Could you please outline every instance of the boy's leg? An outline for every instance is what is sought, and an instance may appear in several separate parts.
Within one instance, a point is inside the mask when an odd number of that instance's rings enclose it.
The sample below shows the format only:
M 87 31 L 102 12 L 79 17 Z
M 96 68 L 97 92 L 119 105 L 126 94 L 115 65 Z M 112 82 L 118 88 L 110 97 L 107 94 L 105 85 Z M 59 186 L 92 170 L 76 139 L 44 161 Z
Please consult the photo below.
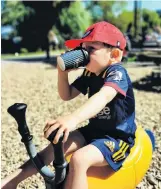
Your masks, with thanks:
M 23 165 L 10 175 L 4 179 L 2 181 L 1 188 L 4 189 L 8 189 L 12 188 L 12 189 L 16 188 L 19 183 L 25 179 L 37 173 L 37 171 L 30 160 L 27 161 L 27 162 L 23 164 Z M 66 156 L 80 148 L 84 146 L 85 145 L 85 141 L 84 137 L 80 134 L 80 132 L 76 130 L 76 131 L 71 132 L 67 141 L 64 145 L 64 149 L 65 155 Z M 49 145 L 39 153 L 45 164 L 47 165 L 52 161 L 54 160 L 53 148 L 51 144 Z M 47 157 L 46 155 L 47 153 Z
M 88 189 L 87 176 L 86 174 L 89 167 L 94 166 L 104 166 L 108 165 L 107 161 L 105 160 L 103 155 L 99 149 L 93 145 L 90 144 L 80 149 L 75 152 L 74 153 L 70 161 L 69 172 L 65 185 L 64 189 Z

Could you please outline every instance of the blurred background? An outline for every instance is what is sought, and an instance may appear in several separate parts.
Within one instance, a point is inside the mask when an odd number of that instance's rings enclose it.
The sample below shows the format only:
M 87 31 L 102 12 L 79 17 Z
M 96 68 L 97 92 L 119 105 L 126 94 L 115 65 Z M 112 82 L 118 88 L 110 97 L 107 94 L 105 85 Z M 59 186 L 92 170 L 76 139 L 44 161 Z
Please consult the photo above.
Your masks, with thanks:
M 2 58 L 10 57 L 12 56 L 7 54 L 13 54 L 17 56 L 36 54 L 41 54 L 46 51 L 45 58 L 50 60 L 50 56 L 54 51 L 57 52 L 65 48 L 64 43 L 65 40 L 73 38 L 80 38 L 83 34 L 88 26 L 93 23 L 102 20 L 108 21 L 115 25 L 123 32 L 127 39 L 127 45 L 126 52 L 124 52 L 124 61 L 139 60 L 153 61 L 159 64 L 161 60 L 159 49 L 161 48 L 161 1 L 153 1 L 152 4 L 148 1 L 38 1 L 1 1 L 1 16 L 2 26 L 1 30 Z
M 77 98 L 67 102 L 60 99 L 57 88 L 57 81 L 56 56 L 67 50 L 64 44 L 65 40 L 82 36 L 88 26 L 95 22 L 104 20 L 110 22 L 120 28 L 126 37 L 127 41 L 127 46 L 124 52 L 123 62 L 132 80 L 136 102 L 136 123 L 153 131 L 156 139 L 156 146 L 151 165 L 148 171 L 142 181 L 137 187 L 137 189 L 161 189 L 161 174 L 160 170 L 161 164 L 161 70 L 161 1 L 131 1 L 57 1 L 7 1 L 1 0 L 1 71 L 2 75 L 1 86 L 1 121 L 1 178 L 5 177 L 15 170 L 29 158 L 24 146 L 21 142 L 21 138 L 17 130 L 17 126 L 15 121 L 7 112 L 7 108 L 15 103 L 26 103 L 28 106 L 26 116 L 28 125 L 34 137 L 34 143 L 38 151 L 42 150 L 49 142 L 43 138 L 43 129 L 47 121 L 72 112 L 82 105 L 87 100 L 87 96 L 81 95 Z M 44 188 L 44 182 L 39 173 L 20 183 L 17 189 L 23 189 Z M 71 82 L 80 75 L 81 69 L 69 73 L 69 80 Z

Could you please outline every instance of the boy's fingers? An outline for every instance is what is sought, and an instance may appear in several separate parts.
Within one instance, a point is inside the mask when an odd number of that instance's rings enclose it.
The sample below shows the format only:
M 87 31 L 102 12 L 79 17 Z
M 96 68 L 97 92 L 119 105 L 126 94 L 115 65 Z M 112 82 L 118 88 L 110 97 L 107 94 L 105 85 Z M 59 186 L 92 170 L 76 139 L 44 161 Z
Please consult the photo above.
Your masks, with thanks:
M 45 132 L 54 124 L 56 123 L 56 120 L 51 120 L 53 121 L 48 121 L 45 126 L 43 130 Z
M 69 131 L 67 130 L 65 130 L 64 135 L 63 142 L 64 144 L 67 140 L 69 135 Z
M 44 132 L 44 137 L 47 138 L 48 138 L 51 133 L 57 129 L 60 125 L 60 123 L 57 123 L 55 124 L 48 128 L 49 129 Z
M 43 130 L 43 132 L 46 132 L 49 128 L 50 127 L 46 125 Z
M 53 142 L 55 144 L 58 142 L 61 136 L 62 134 L 63 136 L 64 128 L 60 127 L 60 129 L 58 130 Z

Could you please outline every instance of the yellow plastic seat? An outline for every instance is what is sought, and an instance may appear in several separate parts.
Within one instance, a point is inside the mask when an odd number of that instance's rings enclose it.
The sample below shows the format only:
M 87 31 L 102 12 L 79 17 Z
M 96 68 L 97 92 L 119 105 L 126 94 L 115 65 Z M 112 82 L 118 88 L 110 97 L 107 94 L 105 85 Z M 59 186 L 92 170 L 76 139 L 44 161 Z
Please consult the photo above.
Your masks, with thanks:
M 107 166 L 103 167 L 93 167 L 89 168 L 88 173 L 87 171 L 89 189 L 134 189 L 140 182 L 144 176 L 150 165 L 152 157 L 152 144 L 150 138 L 142 127 L 138 127 L 136 133 L 135 144 L 126 160 L 124 162 L 122 167 L 119 171 L 115 172 L 111 170 L 112 169 Z M 66 158 L 69 160 L 70 158 L 71 157 Z

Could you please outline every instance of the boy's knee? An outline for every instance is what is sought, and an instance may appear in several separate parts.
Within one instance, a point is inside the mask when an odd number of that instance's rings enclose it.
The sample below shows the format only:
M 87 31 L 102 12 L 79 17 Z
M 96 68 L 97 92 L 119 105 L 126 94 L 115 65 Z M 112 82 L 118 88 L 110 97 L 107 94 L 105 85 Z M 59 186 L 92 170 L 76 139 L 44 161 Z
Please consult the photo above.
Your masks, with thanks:
M 76 169 L 80 168 L 83 169 L 87 169 L 88 168 L 88 164 L 86 160 L 85 161 L 85 157 L 81 152 L 80 154 L 79 150 L 75 152 L 74 152 L 71 158 L 70 163 L 70 167 L 75 170 Z
M 76 151 L 77 152 L 74 152 L 71 158 L 70 163 L 71 165 L 76 166 L 74 165 L 78 166 L 82 163 L 81 160 L 81 154 L 80 153 Z

